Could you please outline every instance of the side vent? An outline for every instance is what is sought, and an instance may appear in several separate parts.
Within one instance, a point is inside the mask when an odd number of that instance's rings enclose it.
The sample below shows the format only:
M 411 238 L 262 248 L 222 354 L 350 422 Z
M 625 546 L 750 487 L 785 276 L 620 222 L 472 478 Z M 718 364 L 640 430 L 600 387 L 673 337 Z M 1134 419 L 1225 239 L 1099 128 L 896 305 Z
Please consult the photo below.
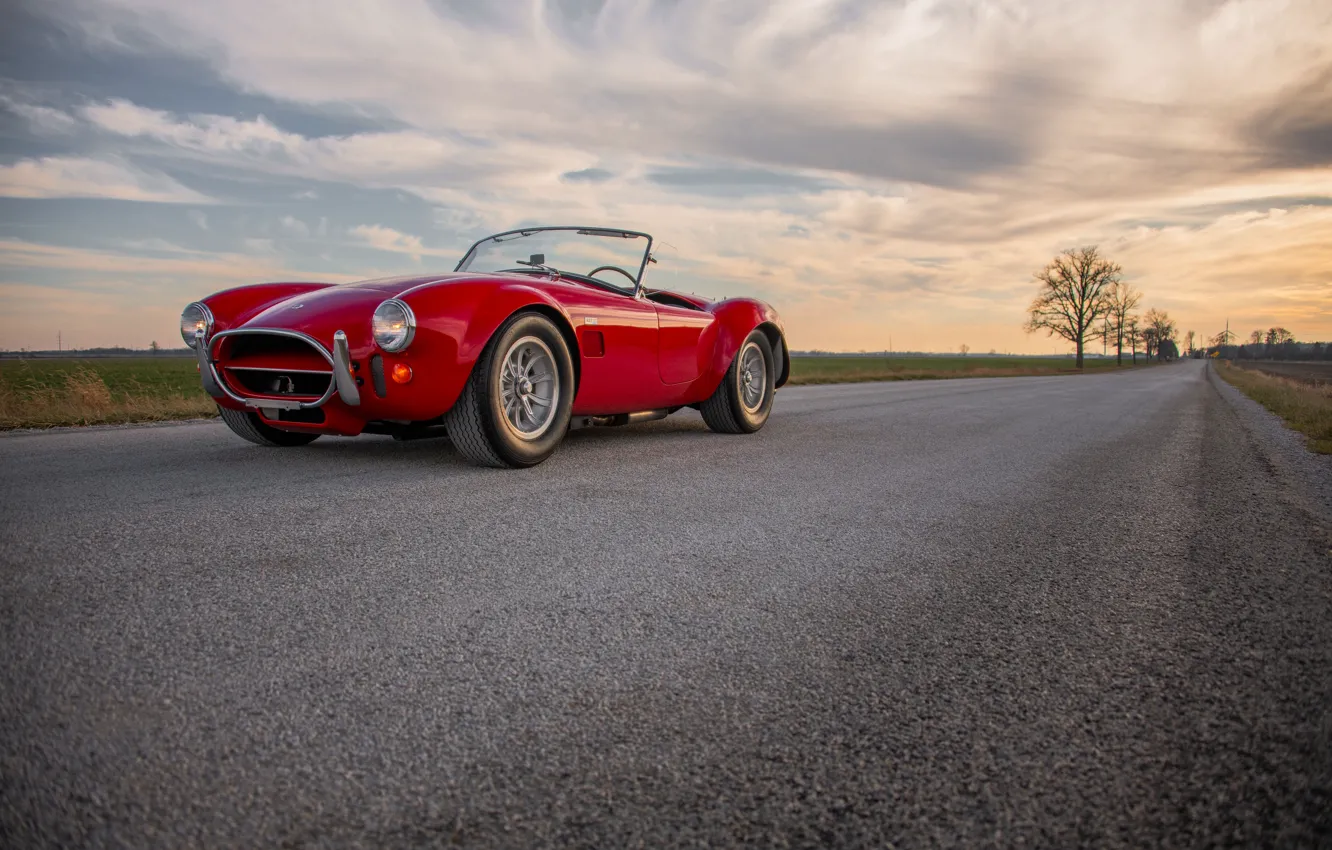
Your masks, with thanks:
M 582 328 L 579 334 L 580 347 L 584 357 L 604 357 L 604 338 L 601 331 Z

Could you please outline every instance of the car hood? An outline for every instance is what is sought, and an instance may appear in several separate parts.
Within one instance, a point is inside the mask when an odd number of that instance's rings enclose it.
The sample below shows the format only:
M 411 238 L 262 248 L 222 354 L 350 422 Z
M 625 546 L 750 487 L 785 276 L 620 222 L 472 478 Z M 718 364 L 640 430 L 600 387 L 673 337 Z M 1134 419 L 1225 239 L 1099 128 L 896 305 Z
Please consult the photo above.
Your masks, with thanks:
M 382 302 L 423 284 L 448 281 L 471 276 L 463 274 L 446 273 L 433 275 L 385 278 L 332 286 L 295 295 L 268 307 L 244 322 L 240 327 L 289 329 L 303 332 L 322 340 L 331 340 L 333 333 L 341 328 L 351 334 L 367 328 L 374 310 Z

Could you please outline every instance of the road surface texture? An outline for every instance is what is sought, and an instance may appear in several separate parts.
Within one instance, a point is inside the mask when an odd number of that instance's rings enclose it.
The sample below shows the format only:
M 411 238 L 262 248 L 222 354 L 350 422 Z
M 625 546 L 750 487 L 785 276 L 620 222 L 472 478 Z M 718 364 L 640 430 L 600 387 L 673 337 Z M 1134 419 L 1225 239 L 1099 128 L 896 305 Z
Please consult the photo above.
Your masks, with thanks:
M 713 436 L 691 410 L 654 425 L 575 432 L 549 463 L 528 472 L 468 468 L 444 441 L 323 440 L 306 449 L 261 449 L 211 423 L 12 436 L 0 440 L 0 838 L 4 847 L 711 846 L 1311 846 L 1332 842 L 1332 551 L 1326 505 L 1288 475 L 1197 361 L 1123 374 L 809 387 L 782 390 L 768 428 L 753 437 Z

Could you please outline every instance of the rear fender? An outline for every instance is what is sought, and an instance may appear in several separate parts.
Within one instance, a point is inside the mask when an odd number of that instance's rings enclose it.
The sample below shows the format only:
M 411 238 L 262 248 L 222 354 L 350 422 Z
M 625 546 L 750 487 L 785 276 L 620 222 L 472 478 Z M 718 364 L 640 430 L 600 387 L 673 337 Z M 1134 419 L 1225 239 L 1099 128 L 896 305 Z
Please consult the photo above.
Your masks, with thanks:
M 750 299 L 735 299 L 718 304 L 712 311 L 717 317 L 718 333 L 714 349 L 710 371 L 714 377 L 709 394 L 714 391 L 750 333 L 756 329 L 762 330 L 772 345 L 777 375 L 776 386 L 781 387 L 789 376 L 789 359 L 782 325 L 775 311 L 765 303 Z

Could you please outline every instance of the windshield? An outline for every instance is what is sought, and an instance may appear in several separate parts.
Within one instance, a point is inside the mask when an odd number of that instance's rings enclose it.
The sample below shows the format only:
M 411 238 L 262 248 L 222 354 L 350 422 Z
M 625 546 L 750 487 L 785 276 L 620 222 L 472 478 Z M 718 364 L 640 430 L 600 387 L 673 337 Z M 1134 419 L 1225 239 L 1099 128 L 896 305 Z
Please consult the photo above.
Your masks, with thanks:
M 632 294 L 636 290 L 652 240 L 647 234 L 621 230 L 570 227 L 566 228 L 535 228 L 494 235 L 476 243 L 457 267 L 457 271 L 490 272 L 527 272 L 553 269 L 564 274 L 586 277 L 623 292 Z

